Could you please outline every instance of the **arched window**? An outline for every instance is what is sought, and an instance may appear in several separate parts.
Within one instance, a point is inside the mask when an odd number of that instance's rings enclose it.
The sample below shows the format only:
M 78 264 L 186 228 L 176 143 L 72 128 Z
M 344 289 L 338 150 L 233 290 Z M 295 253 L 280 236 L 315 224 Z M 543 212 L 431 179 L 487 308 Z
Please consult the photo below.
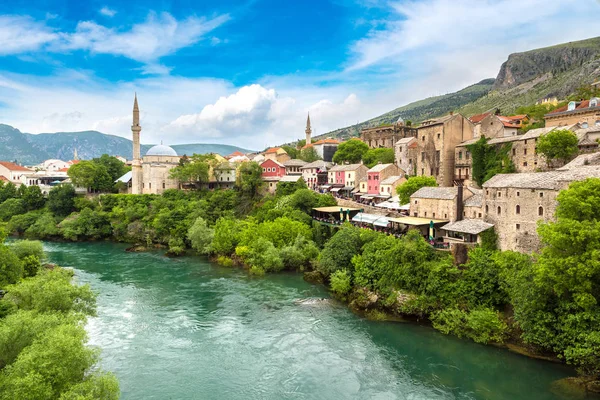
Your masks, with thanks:
M 575 110 L 576 106 L 576 102 L 572 101 L 568 103 L 568 107 L 567 111 L 571 111 Z
M 500 215 L 501 215 L 501 207 L 498 207 L 497 210 L 497 214 Z
M 539 216 L 543 216 L 544 215 L 544 211 L 543 207 L 540 206 L 538 209 L 538 214 Z
M 590 101 L 590 102 L 589 106 L 592 107 L 597 107 L 598 105 L 598 98 L 592 98 Z
M 583 127 L 584 129 L 589 127 L 588 122 L 583 122 L 581 125 L 582 129 Z
M 520 214 L 521 208 L 520 210 L 520 205 L 516 205 L 516 214 Z
M 487 204 L 485 207 L 485 212 L 488 213 L 489 211 L 489 207 Z

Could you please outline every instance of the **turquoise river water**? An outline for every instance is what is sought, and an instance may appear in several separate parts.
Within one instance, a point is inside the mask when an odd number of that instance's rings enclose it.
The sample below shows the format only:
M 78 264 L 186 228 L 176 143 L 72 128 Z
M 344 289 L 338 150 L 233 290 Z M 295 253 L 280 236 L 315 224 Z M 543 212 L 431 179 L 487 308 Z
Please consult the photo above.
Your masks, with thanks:
M 123 399 L 401 399 L 561 399 L 551 391 L 552 382 L 574 374 L 567 367 L 520 356 L 498 348 L 480 345 L 441 334 L 428 327 L 407 323 L 370 322 L 351 313 L 346 306 L 333 301 L 323 287 L 304 282 L 299 274 L 283 274 L 254 279 L 241 270 L 223 268 L 210 263 L 206 259 L 192 257 L 169 259 L 158 253 L 125 253 L 125 245 L 110 243 L 45 243 L 51 261 L 75 269 L 78 281 L 90 284 L 98 294 L 98 316 L 89 320 L 90 344 L 102 348 L 102 368 L 114 372 L 120 381 Z

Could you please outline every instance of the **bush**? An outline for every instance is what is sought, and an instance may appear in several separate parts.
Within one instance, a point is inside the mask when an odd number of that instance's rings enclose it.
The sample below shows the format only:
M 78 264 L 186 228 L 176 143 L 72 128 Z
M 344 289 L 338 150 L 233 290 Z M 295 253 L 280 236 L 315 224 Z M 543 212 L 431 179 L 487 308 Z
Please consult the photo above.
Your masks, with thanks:
M 23 267 L 22 262 L 12 251 L 9 247 L 3 244 L 0 244 L 0 289 L 5 289 L 7 285 L 17 283 L 23 275 Z
M 198 217 L 188 231 L 187 237 L 191 244 L 191 247 L 199 253 L 202 254 L 208 254 L 211 250 L 211 246 L 213 239 L 214 231 L 207 226 L 206 221 L 202 217 Z
M 49 213 L 45 213 L 40 216 L 25 232 L 25 236 L 31 238 L 46 239 L 54 237 L 59 235 L 59 230 L 56 224 L 54 217 Z
M 26 213 L 26 209 L 23 200 L 15 198 L 11 198 L 3 202 L 0 206 L 0 220 L 5 221 L 9 221 L 13 216 Z
M 74 201 L 76 193 L 74 187 L 71 185 L 59 185 L 50 190 L 48 196 L 48 200 L 47 205 L 49 210 L 54 214 L 60 216 L 67 216 L 75 210 L 75 205 Z
M 94 211 L 88 208 L 84 208 L 79 214 L 73 214 L 58 225 L 64 238 L 74 241 L 82 239 L 95 240 L 102 239 L 110 236 L 112 232 L 110 221 L 107 214 L 101 211 Z
M 211 246 L 212 253 L 213 252 L 220 255 L 229 255 L 233 254 L 241 239 L 242 223 L 231 218 L 219 218 L 216 222 L 214 229 L 213 240 Z
M 347 270 L 337 270 L 331 275 L 330 280 L 330 286 L 332 291 L 338 296 L 343 297 L 350 292 L 351 288 L 351 277 Z
M 278 251 L 270 241 L 262 237 L 260 237 L 247 246 L 238 246 L 236 249 L 236 254 L 249 266 L 259 272 L 258 270 L 265 272 L 274 272 L 281 271 L 284 267 L 283 262 L 279 255 Z
M 486 344 L 492 342 L 502 343 L 506 334 L 507 326 L 500 318 L 498 313 L 492 309 L 487 308 L 483 308 L 467 312 L 457 309 L 447 309 L 434 313 L 431 318 L 434 328 L 445 334 L 453 334 L 459 337 L 467 337 L 478 343 Z
M 351 275 L 353 271 L 352 258 L 356 255 L 360 253 L 363 243 L 361 239 L 361 234 L 360 229 L 351 227 L 345 227 L 337 232 L 325 245 L 319 257 L 318 270 L 326 276 L 328 276 L 338 270 L 347 269 Z
M 32 277 L 36 275 L 40 271 L 42 267 L 39 258 L 33 255 L 30 255 L 23 258 L 22 260 L 24 272 L 24 277 Z
M 13 216 L 10 220 L 7 225 L 7 230 L 12 234 L 16 234 L 22 236 L 37 220 L 40 216 L 40 212 L 29 212 L 27 213 Z
M 232 259 L 230 257 L 224 256 L 218 256 L 216 261 L 217 261 L 218 264 L 224 267 L 233 267 L 234 263 Z
M 45 255 L 42 243 L 40 241 L 24 240 L 14 242 L 11 246 L 11 249 L 16 256 L 20 259 L 24 259 L 25 257 L 32 256 L 36 257 L 39 261 L 45 259 Z

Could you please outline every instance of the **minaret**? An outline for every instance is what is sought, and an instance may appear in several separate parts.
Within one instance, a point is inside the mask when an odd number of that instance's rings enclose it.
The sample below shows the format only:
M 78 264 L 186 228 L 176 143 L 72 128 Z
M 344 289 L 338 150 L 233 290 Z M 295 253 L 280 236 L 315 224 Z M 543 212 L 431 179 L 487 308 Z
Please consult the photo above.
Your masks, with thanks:
M 74 156 L 73 160 L 79 160 L 78 155 L 77 148 L 74 148 Z
M 132 172 L 132 194 L 142 194 L 142 163 L 140 151 L 140 137 L 141 127 L 139 123 L 139 111 L 137 99 L 137 95 L 135 93 L 133 111 L 133 122 L 131 127 L 133 139 L 133 149 Z
M 305 131 L 306 135 L 306 140 L 305 145 L 307 145 L 311 144 L 311 133 L 312 133 L 310 120 L 310 116 L 308 113 L 306 129 Z

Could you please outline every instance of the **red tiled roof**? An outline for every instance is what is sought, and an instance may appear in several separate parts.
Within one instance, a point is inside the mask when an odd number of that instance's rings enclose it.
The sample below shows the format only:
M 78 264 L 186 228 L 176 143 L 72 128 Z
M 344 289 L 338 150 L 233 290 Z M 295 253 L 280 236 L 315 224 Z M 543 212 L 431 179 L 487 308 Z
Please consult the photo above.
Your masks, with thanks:
M 304 149 L 309 148 L 314 146 L 312 145 L 314 144 L 310 143 L 302 147 L 302 149 Z
M 236 151 L 232 153 L 227 157 L 243 156 L 245 155 L 239 151 Z
M 576 107 L 575 110 L 581 110 L 579 109 L 589 108 L 589 105 L 590 101 L 588 100 L 583 100 L 585 101 L 581 101 Z M 545 115 L 550 115 L 563 112 L 568 111 L 568 105 L 567 105 L 560 107 Z
M 33 172 L 33 171 L 27 168 L 23 167 L 11 162 L 4 161 L 0 161 L 0 165 L 4 166 L 6 168 L 11 171 L 22 171 Z
M 280 148 L 278 147 L 274 147 L 276 148 L 270 148 L 264 153 L 266 154 L 277 153 Z
M 61 168 L 63 169 L 59 169 L 58 172 L 66 172 L 70 169 L 68 168 Z
M 523 118 L 518 118 L 502 116 L 497 116 L 500 121 L 502 122 L 505 127 L 514 128 L 521 128 L 522 126 L 522 122 Z
M 488 112 L 486 113 L 475 115 L 469 118 L 469 119 L 472 123 L 476 124 L 482 121 L 483 119 L 491 114 L 492 113 Z
M 75 164 L 79 163 L 81 161 L 79 160 L 71 160 L 67 162 L 72 165 Z
M 9 179 L 2 175 L 0 175 L 0 181 L 9 181 Z
M 313 144 L 339 144 L 340 142 L 334 139 L 322 139 Z

